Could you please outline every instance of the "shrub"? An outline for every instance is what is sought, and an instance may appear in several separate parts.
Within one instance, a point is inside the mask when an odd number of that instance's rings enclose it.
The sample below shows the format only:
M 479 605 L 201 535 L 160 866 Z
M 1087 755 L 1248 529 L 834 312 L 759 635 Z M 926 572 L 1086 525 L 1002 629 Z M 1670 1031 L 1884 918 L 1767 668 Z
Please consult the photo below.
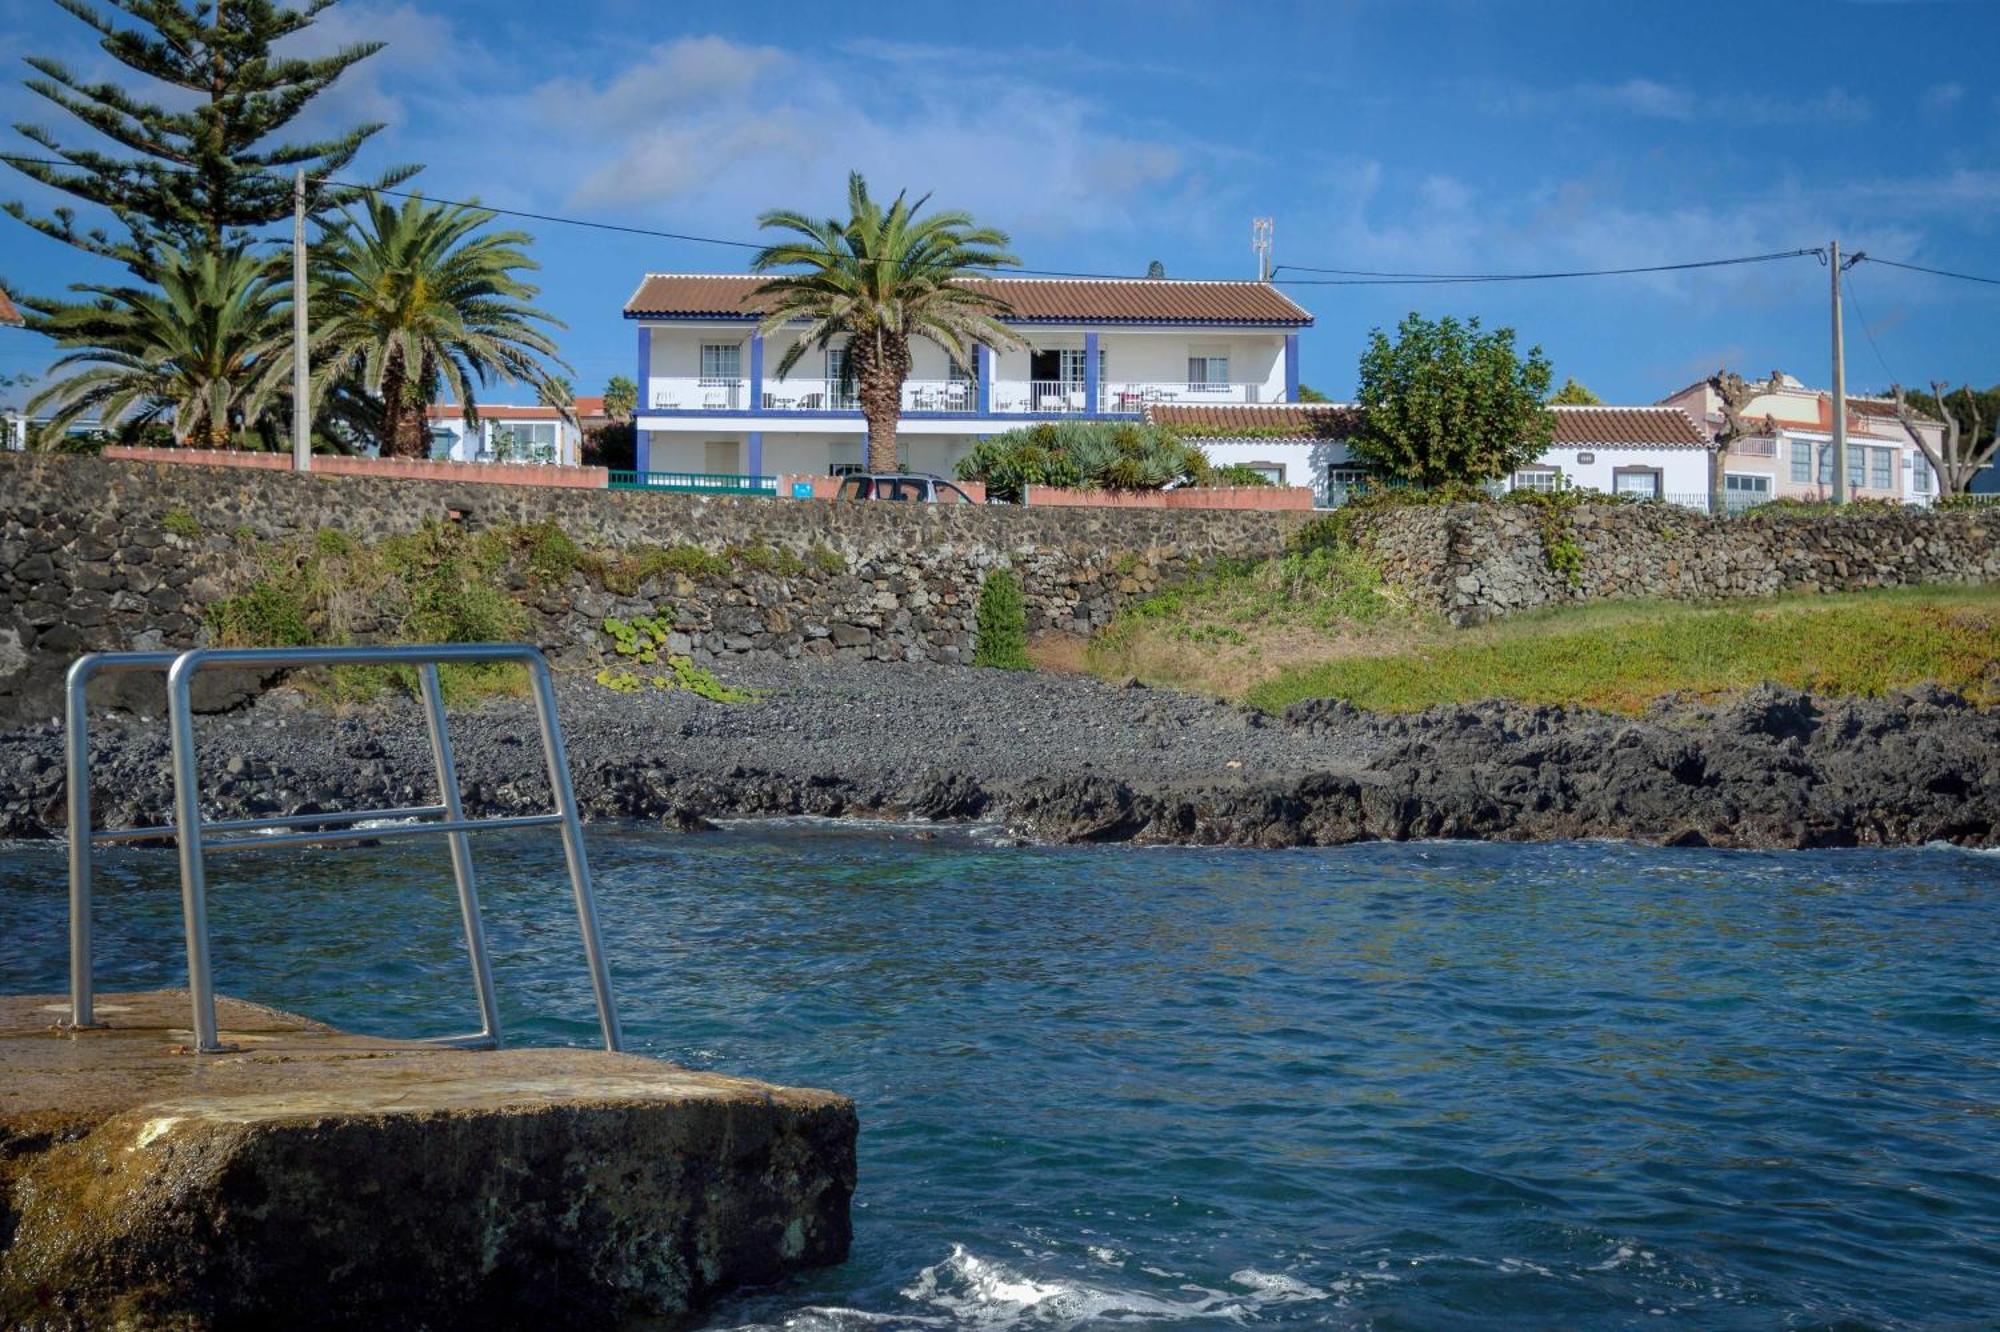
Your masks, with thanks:
M 958 479 L 984 482 L 991 498 L 1021 503 L 1028 485 L 1130 489 L 1159 489 L 1171 484 L 1205 484 L 1212 474 L 1206 455 L 1165 428 L 1133 422 L 1062 421 L 1013 430 L 981 442 L 957 466 Z
M 1412 312 L 1400 325 L 1394 343 L 1378 327 L 1361 359 L 1356 401 L 1362 414 L 1350 448 L 1387 476 L 1425 485 L 1477 481 L 1499 477 L 1541 454 L 1552 436 L 1554 418 L 1544 407 L 1551 367 L 1538 346 L 1517 357 L 1512 328 L 1483 333 L 1476 317 L 1462 324 L 1451 316 L 1432 321 Z
M 996 568 L 982 582 L 976 615 L 975 665 L 1010 670 L 1025 670 L 1031 668 L 1027 656 L 1026 610 L 1021 587 L 1013 572 Z
M 1214 470 L 1211 483 L 1218 486 L 1236 487 L 1265 486 L 1273 484 L 1264 473 L 1244 464 L 1231 464 Z
M 165 532 L 190 540 L 198 539 L 201 534 L 200 524 L 190 512 L 180 509 L 169 511 L 162 519 L 161 526 Z

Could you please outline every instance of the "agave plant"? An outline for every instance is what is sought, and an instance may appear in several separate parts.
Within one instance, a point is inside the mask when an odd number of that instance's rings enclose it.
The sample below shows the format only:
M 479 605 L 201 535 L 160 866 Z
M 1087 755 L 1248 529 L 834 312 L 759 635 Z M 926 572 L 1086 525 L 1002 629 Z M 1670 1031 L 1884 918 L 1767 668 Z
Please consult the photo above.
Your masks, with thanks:
M 849 219 L 817 220 L 783 209 L 761 215 L 760 226 L 798 233 L 759 252 L 751 265 L 758 273 L 791 268 L 757 288 L 771 303 L 762 327 L 767 334 L 797 319 L 805 322 L 804 332 L 777 363 L 778 376 L 787 375 L 810 347 L 824 351 L 838 338 L 847 337 L 847 364 L 868 429 L 868 467 L 877 472 L 897 471 L 897 434 L 903 386 L 911 367 L 911 339 L 920 337 L 944 349 L 961 368 L 970 370 L 976 343 L 1002 348 L 1023 345 L 997 318 L 1010 308 L 997 297 L 963 286 L 961 279 L 978 270 L 1018 264 L 1004 232 L 977 226 L 966 212 L 942 211 L 919 218 L 929 196 L 910 201 L 900 193 L 887 209 L 871 198 L 862 175 L 849 174 Z
M 256 427 L 277 402 L 291 367 L 289 316 L 290 287 L 276 264 L 238 243 L 198 254 L 160 246 L 149 265 L 155 287 L 80 285 L 72 289 L 97 299 L 56 308 L 37 325 L 65 352 L 47 372 L 53 382 L 28 402 L 28 412 L 50 414 L 40 438 L 58 440 L 77 419 L 94 415 L 108 427 L 166 423 L 179 442 L 225 448 Z
M 476 390 L 497 378 L 516 379 L 566 403 L 550 364 L 567 369 L 545 327 L 562 328 L 559 321 L 528 303 L 538 292 L 517 274 L 538 267 L 521 248 L 532 239 L 519 231 L 484 232 L 494 214 L 473 207 L 432 204 L 414 196 L 396 207 L 377 197 L 330 228 L 315 263 L 312 284 L 315 398 L 329 385 L 348 379 L 381 403 L 380 440 L 385 456 L 421 456 L 428 448 L 427 408 L 441 388 L 448 388 L 470 422 L 476 421 Z

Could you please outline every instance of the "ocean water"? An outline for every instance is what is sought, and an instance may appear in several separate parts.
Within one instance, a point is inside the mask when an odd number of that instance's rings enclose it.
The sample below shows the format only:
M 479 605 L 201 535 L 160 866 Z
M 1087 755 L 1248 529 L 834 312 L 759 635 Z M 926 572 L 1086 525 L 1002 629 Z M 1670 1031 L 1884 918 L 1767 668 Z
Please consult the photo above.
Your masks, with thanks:
M 786 1328 L 1361 1327 L 1885 1327 L 2000 1326 L 2000 858 L 1944 850 L 1759 854 L 1586 845 L 1382 845 L 1327 851 L 1028 849 L 867 829 L 761 825 L 697 837 L 599 825 L 589 830 L 608 945 L 631 1045 L 669 1060 L 851 1093 L 863 1123 L 851 1261 L 727 1301 L 705 1326 Z M 280 850 L 213 861 L 214 960 L 220 988 L 360 1030 L 403 1036 L 466 1030 L 473 1012 L 442 849 L 393 846 L 326 852 Z M 553 835 L 484 840 L 477 849 L 504 1010 L 514 1040 L 590 1043 L 595 1021 Z M 168 853 L 126 850 L 107 859 L 97 925 L 102 989 L 180 983 L 177 878 Z M 65 984 L 60 851 L 0 847 L 0 989 L 60 991 Z

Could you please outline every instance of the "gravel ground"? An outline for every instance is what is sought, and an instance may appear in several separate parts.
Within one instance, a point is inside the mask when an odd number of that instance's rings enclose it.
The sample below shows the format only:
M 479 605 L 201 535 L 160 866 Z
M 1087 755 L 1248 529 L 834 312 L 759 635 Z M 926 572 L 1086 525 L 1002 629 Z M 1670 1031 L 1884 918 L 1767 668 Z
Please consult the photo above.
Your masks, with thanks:
M 817 663 L 765 664 L 730 677 L 764 692 L 756 702 L 723 706 L 678 691 L 619 694 L 580 678 L 561 679 L 557 693 L 579 799 L 588 816 L 649 819 L 697 829 L 716 817 L 807 814 L 1001 820 L 1029 838 L 1281 846 L 1414 837 L 1542 838 L 1604 836 L 1673 843 L 1772 846 L 1954 842 L 1993 846 L 2000 817 L 2000 716 L 1933 689 L 1872 702 L 1820 700 L 1768 688 L 1722 706 L 1667 702 L 1643 719 L 1499 703 L 1437 709 L 1411 717 L 1372 716 L 1335 701 L 1297 705 L 1280 719 L 1212 700 L 1070 676 L 913 665 Z M 218 817 L 426 803 L 435 798 L 420 717 L 408 702 L 334 717 L 281 688 L 250 708 L 199 719 L 207 811 Z M 515 699 L 455 712 L 452 732 L 470 809 L 498 814 L 547 808 L 529 707 Z M 164 728 L 158 720 L 111 714 L 93 723 L 98 826 L 166 823 L 171 800 Z M 59 836 L 63 822 L 61 731 L 52 723 L 0 736 L 0 836 Z

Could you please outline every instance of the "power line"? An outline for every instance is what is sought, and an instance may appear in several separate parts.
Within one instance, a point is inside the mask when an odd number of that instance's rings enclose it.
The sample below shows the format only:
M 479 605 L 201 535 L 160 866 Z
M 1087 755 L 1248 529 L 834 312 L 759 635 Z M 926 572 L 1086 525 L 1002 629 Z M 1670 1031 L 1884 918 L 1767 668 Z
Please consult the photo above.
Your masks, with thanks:
M 1627 275 L 1689 270 L 1768 262 L 1811 255 L 1824 255 L 1823 247 L 1804 247 L 1793 250 L 1717 259 L 1609 269 L 1553 271 L 1505 274 L 1493 273 L 1413 273 L 1321 268 L 1304 265 L 1281 264 L 1274 272 L 1287 270 L 1339 275 L 1328 279 L 1283 279 L 1291 285 L 1360 286 L 1372 285 L 1490 283 Z
M 1890 368 L 1879 346 L 1864 312 L 1860 306 L 1857 291 L 1852 279 L 1852 267 L 1841 275 L 1848 299 L 1854 305 L 1856 317 L 1862 328 L 1865 336 L 1885 374 L 1887 384 L 1893 386 L 1901 382 Z
M 1793 250 L 1719 259 L 1613 269 L 1504 274 L 1397 273 L 1282 264 L 1273 269 L 1271 281 L 1276 285 L 1305 286 L 1414 285 L 1509 282 L 1680 271 L 1766 262 L 1824 253 L 1817 246 Z M 490 205 L 475 201 L 444 198 L 424 193 L 321 177 L 318 185 L 398 198 L 423 198 L 439 204 L 468 208 L 507 217 L 680 242 L 752 250 L 767 248 L 760 242 L 635 226 Z M 978 272 L 1092 280 L 1124 280 L 1131 275 L 984 265 L 974 265 Z M 0 153 L 0 161 L 74 168 L 73 162 Z M 1276 274 L 1287 271 L 1340 275 L 1333 279 L 1279 278 Z M 252 174 L 281 175 L 268 169 L 250 168 Z M 190 168 L 163 168 L 188 173 Z M 1199 281 L 1203 279 L 1166 279 L 1170 281 Z
M 1885 259 L 1870 254 L 1865 256 L 1865 261 L 1882 264 L 1890 267 L 1983 284 L 2000 286 L 2000 278 L 1987 277 Z

